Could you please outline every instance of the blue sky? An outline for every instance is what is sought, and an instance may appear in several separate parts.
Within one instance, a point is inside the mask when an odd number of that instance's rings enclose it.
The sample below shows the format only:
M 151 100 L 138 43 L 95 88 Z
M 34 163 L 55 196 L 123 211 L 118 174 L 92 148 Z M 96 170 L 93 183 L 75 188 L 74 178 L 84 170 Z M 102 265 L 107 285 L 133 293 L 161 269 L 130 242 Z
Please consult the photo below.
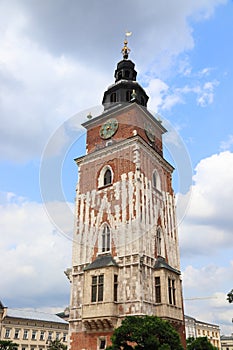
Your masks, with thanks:
M 130 0 L 117 3 L 112 0 L 93 1 L 51 0 L 46 2 L 22 0 L 0 0 L 0 157 L 0 224 L 1 240 L 0 247 L 1 301 L 9 307 L 28 307 L 59 311 L 69 304 L 69 284 L 63 272 L 71 263 L 72 210 L 74 202 L 77 169 L 73 159 L 85 153 L 85 134 L 80 125 L 90 111 L 94 114 L 98 114 L 105 89 L 114 82 L 114 71 L 119 60 L 125 31 L 130 29 L 133 33 L 129 39 L 130 57 L 135 63 L 139 81 L 150 97 L 149 108 L 153 113 L 158 113 L 170 131 L 165 137 L 165 155 L 176 168 L 174 175 L 174 186 L 178 200 L 179 227 L 181 258 L 185 304 L 185 313 L 200 320 L 219 324 L 224 335 L 232 333 L 233 308 L 226 301 L 226 293 L 233 288 L 233 221 L 232 217 L 233 195 L 233 124 L 232 120 L 233 100 L 233 21 L 233 2 L 224 0 L 194 0 L 177 2 L 169 0 L 163 2 Z

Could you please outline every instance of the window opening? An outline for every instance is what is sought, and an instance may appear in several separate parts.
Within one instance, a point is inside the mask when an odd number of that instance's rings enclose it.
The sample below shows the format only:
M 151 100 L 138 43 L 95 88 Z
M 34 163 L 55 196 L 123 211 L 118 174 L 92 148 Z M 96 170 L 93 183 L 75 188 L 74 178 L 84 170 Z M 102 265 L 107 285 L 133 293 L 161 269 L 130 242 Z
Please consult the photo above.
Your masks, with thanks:
M 130 72 L 131 71 L 127 70 L 125 72 L 125 77 L 128 78 L 129 78 L 130 74 Z
M 110 184 L 111 184 L 112 180 L 112 174 L 110 169 L 108 169 L 105 171 L 104 178 L 104 186 Z
M 160 191 L 161 189 L 160 178 L 157 171 L 156 170 L 153 172 L 152 179 L 153 187 L 158 190 Z
M 114 275 L 114 301 L 116 302 L 118 299 L 118 275 Z
M 19 334 L 20 330 L 19 329 L 15 329 L 15 333 L 14 338 L 17 339 L 19 338 Z
M 161 229 L 159 228 L 157 229 L 156 238 L 157 254 L 157 255 L 161 256 L 161 240 L 162 242 L 161 235 Z
M 161 303 L 161 290 L 160 277 L 155 277 L 155 302 L 157 303 Z
M 103 228 L 102 235 L 102 252 L 105 252 L 110 251 L 110 229 L 108 225 L 106 223 Z
M 169 304 L 174 305 L 176 305 L 176 296 L 175 281 L 174 279 L 168 278 L 168 288 L 169 300 Z
M 36 340 L 36 330 L 33 330 L 32 333 L 32 340 Z
M 91 298 L 91 302 L 97 302 L 103 301 L 104 282 L 104 275 L 101 275 L 97 276 L 92 276 Z
M 100 341 L 100 345 L 99 349 L 105 349 L 106 341 L 105 339 L 101 339 Z
M 5 338 L 10 338 L 10 329 L 6 329 L 5 334 Z
M 128 91 L 130 90 L 126 91 L 126 101 L 130 101 L 131 99 L 131 97 L 132 91 Z
M 28 330 L 24 330 L 23 339 L 25 339 L 23 340 L 28 339 Z
M 115 92 L 111 94 L 110 97 L 110 102 L 113 102 L 111 103 L 116 102 L 116 93 Z

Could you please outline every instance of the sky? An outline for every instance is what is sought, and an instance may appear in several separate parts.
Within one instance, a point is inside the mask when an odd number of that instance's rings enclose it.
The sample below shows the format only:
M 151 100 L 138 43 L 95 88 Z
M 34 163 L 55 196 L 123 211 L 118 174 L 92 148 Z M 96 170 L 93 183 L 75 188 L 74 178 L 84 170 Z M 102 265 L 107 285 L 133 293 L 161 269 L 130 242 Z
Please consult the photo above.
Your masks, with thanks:
M 71 266 L 71 256 L 74 200 L 78 171 L 73 159 L 85 153 L 85 133 L 81 125 L 90 111 L 94 117 L 100 112 L 103 93 L 114 80 L 114 73 L 117 62 L 121 60 L 121 53 L 125 32 L 132 31 L 128 45 L 131 49 L 130 58 L 136 63 L 137 79 L 149 96 L 148 108 L 154 115 L 158 113 L 168 131 L 164 138 L 165 156 L 174 166 L 174 189 L 176 193 L 185 314 L 220 326 L 222 335 L 232 334 L 233 305 L 226 302 L 226 295 L 233 287 L 233 124 L 232 120 L 233 100 L 233 2 L 225 0 L 166 0 L 162 1 L 146 0 L 123 0 L 118 2 L 111 0 L 47 0 L 0 0 L 0 236 L 0 300 L 8 307 L 41 309 L 55 312 L 63 310 L 69 303 L 70 284 L 63 271 Z

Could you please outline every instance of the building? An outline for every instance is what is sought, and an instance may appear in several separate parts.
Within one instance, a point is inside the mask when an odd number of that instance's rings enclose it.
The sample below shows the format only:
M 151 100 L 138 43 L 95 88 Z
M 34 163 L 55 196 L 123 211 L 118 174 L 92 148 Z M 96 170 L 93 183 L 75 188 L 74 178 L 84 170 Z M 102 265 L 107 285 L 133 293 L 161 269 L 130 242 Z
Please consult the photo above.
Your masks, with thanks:
M 227 336 L 223 335 L 220 337 L 221 345 L 221 349 L 224 350 L 233 350 L 233 333 L 231 336 Z
M 162 136 L 166 131 L 161 121 L 155 118 L 147 109 L 148 96 L 136 80 L 135 64 L 128 58 L 129 50 L 126 39 L 122 50 L 123 58 L 117 65 L 115 72 L 115 83 L 105 91 L 102 102 L 104 109 L 102 114 L 94 118 L 89 115 L 87 121 L 81 125 L 87 130 L 86 141 L 86 155 L 76 159 L 78 170 L 78 182 L 76 192 L 76 223 L 73 240 L 72 270 L 67 272 L 71 283 L 70 318 L 70 344 L 72 350 L 86 349 L 90 350 L 103 349 L 110 344 L 110 338 L 114 330 L 127 315 L 156 315 L 169 321 L 180 334 L 185 345 L 185 334 L 178 240 L 174 195 L 172 188 L 172 173 L 174 169 L 163 157 L 163 145 Z
M 25 310 L 26 309 L 16 309 L 4 307 L 2 303 L 0 303 L 0 340 L 10 340 L 19 345 L 17 350 L 46 350 L 51 342 L 56 339 L 61 340 L 64 344 L 68 345 L 68 330 L 69 326 L 68 322 L 55 315 L 42 312 Z
M 192 337 L 196 339 L 198 337 L 207 337 L 209 341 L 210 341 L 212 345 L 219 349 L 221 349 L 220 333 L 220 327 L 217 325 L 197 320 L 195 318 L 191 317 L 185 315 L 185 319 L 186 339 Z

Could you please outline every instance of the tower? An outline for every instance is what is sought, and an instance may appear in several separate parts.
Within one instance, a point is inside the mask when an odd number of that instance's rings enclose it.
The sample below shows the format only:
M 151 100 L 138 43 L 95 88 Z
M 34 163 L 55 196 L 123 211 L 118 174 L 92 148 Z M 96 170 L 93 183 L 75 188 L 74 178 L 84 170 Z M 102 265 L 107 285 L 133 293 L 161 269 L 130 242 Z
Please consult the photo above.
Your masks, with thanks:
M 122 50 L 123 58 L 118 64 L 115 73 L 115 83 L 106 90 L 103 97 L 104 112 L 82 124 L 87 131 L 86 142 L 86 155 L 75 159 L 78 166 L 78 179 L 76 201 L 76 221 L 73 240 L 72 272 L 70 276 L 71 284 L 70 327 L 71 350 L 86 349 L 90 350 L 103 349 L 110 344 L 110 338 L 114 330 L 127 315 L 156 315 L 171 322 L 185 342 L 182 291 L 180 272 L 179 252 L 174 195 L 172 188 L 172 173 L 174 169 L 164 158 L 162 136 L 166 131 L 161 122 L 155 118 L 147 109 L 148 96 L 136 80 L 135 64 L 128 58 L 129 50 L 126 39 Z

